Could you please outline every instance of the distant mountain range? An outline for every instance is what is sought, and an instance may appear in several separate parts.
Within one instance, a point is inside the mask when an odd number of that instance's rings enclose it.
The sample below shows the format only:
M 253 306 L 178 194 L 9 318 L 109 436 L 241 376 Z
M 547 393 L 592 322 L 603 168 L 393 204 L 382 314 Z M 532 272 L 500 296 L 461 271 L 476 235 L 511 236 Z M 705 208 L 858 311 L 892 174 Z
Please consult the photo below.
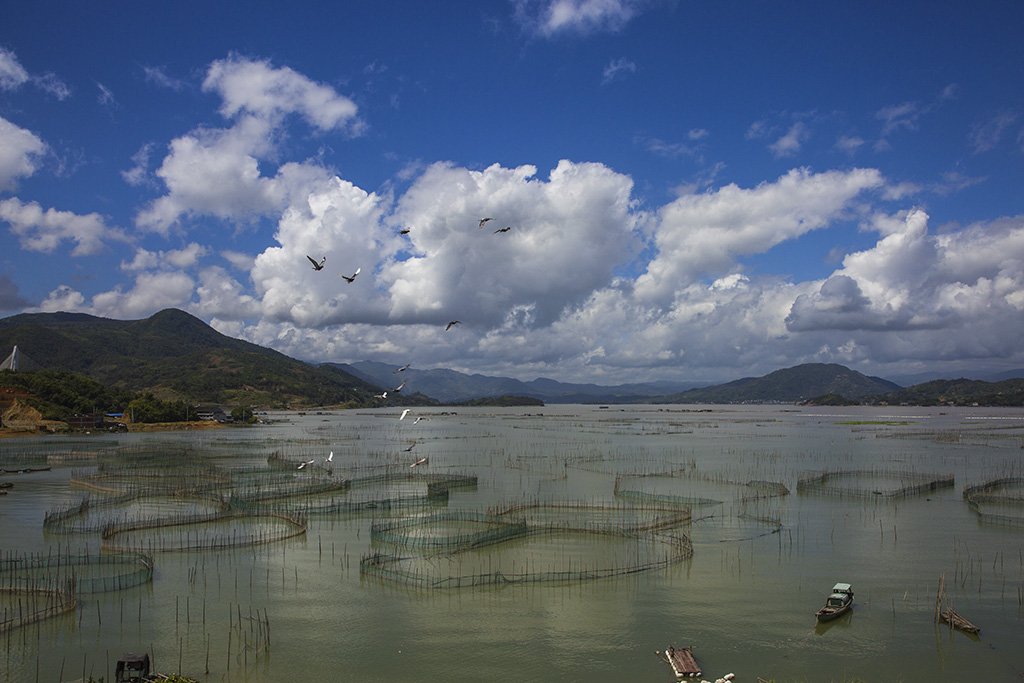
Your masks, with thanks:
M 154 393 L 158 398 L 222 404 L 305 407 L 318 406 L 364 407 L 383 404 L 375 396 L 389 389 L 388 403 L 399 405 L 430 405 L 515 396 L 551 403 L 728 403 L 801 402 L 826 396 L 864 403 L 1024 405 L 1024 379 L 1002 379 L 996 383 L 969 379 L 932 381 L 905 388 L 890 380 L 867 376 L 838 364 L 805 364 L 767 374 L 709 386 L 698 383 L 665 381 L 607 386 L 558 382 L 544 377 L 527 382 L 509 378 L 462 373 L 445 369 L 423 370 L 370 361 L 347 364 L 310 364 L 249 342 L 225 336 L 186 312 L 169 308 L 143 320 L 121 321 L 74 313 L 22 314 L 0 319 L 0 361 L 17 345 L 23 355 L 46 369 L 71 371 L 115 389 Z M 403 381 L 407 382 L 400 395 L 393 392 Z
M 905 405 L 937 405 L 964 406 L 980 405 L 991 406 L 1024 406 L 1024 380 L 1018 377 L 994 382 L 967 379 L 947 380 L 936 380 L 919 384 L 896 391 L 865 397 L 864 402 L 874 404 Z
M 679 393 L 657 398 L 658 403 L 754 403 L 777 402 L 795 403 L 830 394 L 856 400 L 876 394 L 897 391 L 903 388 L 890 381 L 875 377 L 870 377 L 841 365 L 812 363 L 775 371 L 759 378 L 745 378 L 714 386 L 692 389 Z
M 883 378 L 868 376 L 841 365 L 810 363 L 775 371 L 761 377 L 750 377 L 719 384 L 703 385 L 696 383 L 653 382 L 610 386 L 564 383 L 542 378 L 528 383 L 510 378 L 461 373 L 447 369 L 421 370 L 410 368 L 397 373 L 399 366 L 371 361 L 363 361 L 351 364 L 341 364 L 337 367 L 372 384 L 387 386 L 406 380 L 406 388 L 447 403 L 486 397 L 510 395 L 538 398 L 547 403 L 620 403 L 680 404 L 793 403 L 822 401 L 827 397 L 842 397 L 845 404 L 973 405 L 1024 405 L 1024 395 L 1018 396 L 1017 383 L 1024 384 L 1024 379 L 1006 379 L 1001 376 L 991 381 L 966 379 L 936 380 L 905 388 L 899 384 Z M 1006 376 L 1024 378 L 1024 371 L 1009 371 Z
M 396 374 L 399 366 L 365 360 L 350 364 L 336 364 L 339 369 L 381 387 L 396 385 L 404 380 L 408 390 L 421 393 L 444 402 L 453 402 L 485 397 L 495 397 L 505 395 L 523 396 L 540 399 L 547 403 L 629 403 L 681 391 L 703 385 L 699 383 L 671 381 L 604 386 L 592 384 L 563 383 L 551 379 L 541 378 L 526 382 L 510 378 L 470 374 L 444 369 L 419 370 L 413 367 Z
M 998 382 L 1010 379 L 1024 378 L 1024 368 L 1007 370 L 991 370 L 977 369 L 969 371 L 946 373 L 931 372 L 906 375 L 895 375 L 887 378 L 905 388 L 938 380 L 957 380 L 961 379 L 972 380 L 978 380 L 986 382 Z

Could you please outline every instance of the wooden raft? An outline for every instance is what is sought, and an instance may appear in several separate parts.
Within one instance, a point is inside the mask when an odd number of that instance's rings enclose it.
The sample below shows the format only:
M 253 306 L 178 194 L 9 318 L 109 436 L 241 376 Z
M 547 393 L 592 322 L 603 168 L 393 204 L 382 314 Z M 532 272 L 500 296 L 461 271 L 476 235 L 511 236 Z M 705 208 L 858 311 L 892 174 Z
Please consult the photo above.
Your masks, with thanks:
M 677 648 L 669 646 L 665 651 L 665 658 L 671 666 L 676 676 L 677 680 L 689 677 L 700 677 L 702 673 L 692 654 L 691 648 L 687 647 L 683 648 Z

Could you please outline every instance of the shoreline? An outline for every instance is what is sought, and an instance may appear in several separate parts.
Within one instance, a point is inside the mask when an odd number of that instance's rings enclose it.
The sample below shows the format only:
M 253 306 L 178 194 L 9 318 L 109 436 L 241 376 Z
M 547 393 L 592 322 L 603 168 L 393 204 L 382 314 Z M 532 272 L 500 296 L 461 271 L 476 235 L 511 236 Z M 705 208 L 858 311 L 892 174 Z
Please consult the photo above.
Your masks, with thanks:
M 33 429 L 26 427 L 0 427 L 0 439 L 39 436 L 63 435 L 67 436 L 76 435 L 95 435 L 124 433 L 121 429 L 113 432 L 104 429 L 86 430 L 71 430 L 66 427 L 66 423 L 57 423 L 65 426 L 61 430 L 45 428 L 53 423 L 39 424 L 40 429 Z M 173 422 L 151 423 L 127 423 L 127 433 L 220 429 L 227 427 L 217 422 L 207 420 L 205 421 Z

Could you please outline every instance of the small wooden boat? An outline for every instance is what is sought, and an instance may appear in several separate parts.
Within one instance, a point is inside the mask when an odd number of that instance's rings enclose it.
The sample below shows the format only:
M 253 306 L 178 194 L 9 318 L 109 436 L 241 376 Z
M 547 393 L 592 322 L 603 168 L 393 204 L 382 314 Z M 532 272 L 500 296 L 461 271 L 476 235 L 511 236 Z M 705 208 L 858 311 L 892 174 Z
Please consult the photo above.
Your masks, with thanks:
M 971 635 L 976 635 L 981 631 L 978 627 L 960 615 L 951 607 L 946 599 L 945 582 L 945 575 L 941 574 L 936 598 L 935 613 L 935 618 L 936 622 L 940 621 L 950 626 L 950 627 Z M 940 611 L 940 605 L 945 602 L 945 610 Z
M 816 619 L 821 622 L 833 620 L 843 615 L 851 609 L 854 596 L 851 585 L 847 583 L 837 583 L 832 587 L 832 592 L 827 599 L 825 605 L 815 613 Z
M 670 664 L 677 680 L 700 677 L 702 673 L 694 658 L 690 647 L 678 648 L 670 646 L 664 652 L 663 658 Z
M 960 630 L 966 633 L 975 634 L 979 633 L 981 629 L 957 613 L 951 608 L 950 608 L 939 613 L 939 619 L 953 628 Z

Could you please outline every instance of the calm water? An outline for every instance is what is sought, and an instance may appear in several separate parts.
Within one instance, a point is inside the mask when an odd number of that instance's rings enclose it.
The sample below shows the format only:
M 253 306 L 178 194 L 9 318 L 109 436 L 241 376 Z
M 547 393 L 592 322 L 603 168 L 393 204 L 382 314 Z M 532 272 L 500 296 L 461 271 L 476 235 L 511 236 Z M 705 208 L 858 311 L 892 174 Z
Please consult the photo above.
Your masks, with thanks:
M 334 455 L 335 475 L 408 470 L 407 464 L 428 456 L 418 472 L 475 474 L 477 488 L 453 490 L 444 511 L 475 511 L 520 502 L 614 503 L 617 476 L 620 492 L 701 498 L 685 531 L 694 540 L 693 558 L 665 569 L 597 581 L 436 590 L 360 576 L 359 559 L 371 550 L 372 513 L 311 515 L 306 535 L 250 549 L 157 553 L 154 581 L 136 588 L 81 596 L 76 612 L 4 634 L 0 681 L 72 681 L 85 675 L 112 680 L 115 661 L 125 651 L 151 652 L 158 671 L 178 671 L 203 681 L 673 681 L 671 669 L 654 655 L 668 646 L 692 646 L 708 681 L 733 671 L 736 681 L 824 681 L 858 677 L 866 681 L 1015 681 L 1024 670 L 1024 527 L 982 523 L 961 498 L 962 486 L 1005 476 L 1024 476 L 1024 411 L 983 409 L 811 409 L 788 406 L 717 407 L 702 411 L 687 407 L 551 406 L 546 408 L 422 410 L 399 422 L 399 409 L 307 415 L 284 414 L 271 426 L 186 433 L 75 438 L 76 449 L 106 452 L 131 445 L 125 458 L 141 456 L 149 445 L 187 442 L 194 456 L 229 470 L 265 466 L 271 451 L 297 461 Z M 421 570 L 523 571 L 618 565 L 662 552 L 652 545 L 570 535 L 516 541 L 462 555 L 417 559 Z M 46 511 L 80 499 L 84 492 L 69 485 L 72 471 L 90 468 L 88 459 L 37 473 L 0 476 L 16 485 L 0 502 L 0 548 L 8 552 L 99 551 L 98 534 L 49 535 L 41 526 Z M 835 581 L 851 582 L 857 595 L 852 614 L 824 628 L 815 626 L 814 614 Z M 933 625 L 938 579 L 944 573 L 952 605 L 983 630 L 978 638 Z M 797 492 L 797 478 L 827 469 L 848 472 L 841 485 L 866 493 L 864 497 Z M 23 464 L 36 444 L 50 453 L 72 440 L 0 441 L 0 467 Z M 954 486 L 898 499 L 883 494 L 911 478 L 954 477 Z M 197 512 L 206 503 L 164 500 L 129 504 L 119 514 Z M 781 482 L 790 495 L 750 499 L 749 481 Z M 414 496 L 416 486 L 390 484 L 347 496 Z M 257 613 L 270 624 L 270 649 L 261 649 L 248 624 Z M 238 614 L 255 649 L 239 653 Z

